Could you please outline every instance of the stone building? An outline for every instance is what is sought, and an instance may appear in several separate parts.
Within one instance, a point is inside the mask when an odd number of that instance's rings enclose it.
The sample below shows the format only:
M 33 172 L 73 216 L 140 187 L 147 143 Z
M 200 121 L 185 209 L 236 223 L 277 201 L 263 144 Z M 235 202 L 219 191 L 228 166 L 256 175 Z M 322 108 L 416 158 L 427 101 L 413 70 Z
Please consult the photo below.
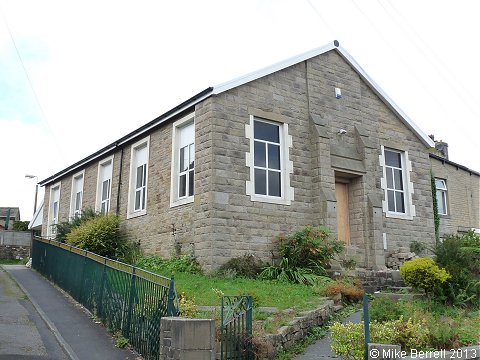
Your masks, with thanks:
M 440 225 L 439 232 L 441 237 L 448 234 L 462 233 L 472 229 L 476 229 L 480 232 L 480 173 L 461 165 L 451 161 L 448 158 L 448 151 L 442 156 L 431 154 L 430 157 L 432 172 L 435 178 L 436 184 L 436 193 L 438 210 L 440 218 Z
M 226 83 L 203 91 L 138 129 L 93 154 L 44 180 L 40 184 L 46 187 L 43 220 L 43 236 L 54 236 L 50 225 L 76 215 L 84 208 L 115 212 L 125 219 L 124 224 L 132 240 L 139 241 L 146 252 L 169 256 L 176 249 L 186 253 L 192 251 L 207 270 L 215 269 L 230 258 L 252 253 L 266 260 L 271 259 L 272 241 L 277 234 L 291 232 L 305 225 L 324 225 L 334 230 L 338 237 L 346 242 L 349 256 L 354 256 L 361 267 L 383 268 L 387 253 L 409 245 L 412 240 L 434 243 L 434 233 L 429 152 L 435 143 L 412 122 L 338 43 L 328 45 Z

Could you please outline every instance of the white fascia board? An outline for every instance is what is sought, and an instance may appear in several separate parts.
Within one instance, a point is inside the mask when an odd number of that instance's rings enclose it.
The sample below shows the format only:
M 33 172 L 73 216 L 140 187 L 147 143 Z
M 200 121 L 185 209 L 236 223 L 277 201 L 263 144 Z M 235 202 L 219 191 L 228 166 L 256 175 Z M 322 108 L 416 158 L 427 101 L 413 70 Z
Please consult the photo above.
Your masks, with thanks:
M 401 118 L 406 126 L 417 135 L 424 145 L 430 148 L 435 147 L 434 141 L 419 128 L 382 89 L 363 69 L 345 49 L 340 46 L 336 47 L 336 49 L 339 53 L 356 71 L 372 89 L 390 108 L 393 111 Z
M 43 221 L 43 214 L 44 200 L 41 200 L 40 205 L 36 210 L 35 214 L 34 215 L 28 226 L 28 229 L 32 229 L 42 225 Z
M 334 42 L 326 45 L 309 51 L 280 62 L 237 78 L 213 87 L 213 94 L 216 95 L 260 78 L 271 74 L 277 71 L 281 70 L 298 63 L 319 55 L 336 48 Z

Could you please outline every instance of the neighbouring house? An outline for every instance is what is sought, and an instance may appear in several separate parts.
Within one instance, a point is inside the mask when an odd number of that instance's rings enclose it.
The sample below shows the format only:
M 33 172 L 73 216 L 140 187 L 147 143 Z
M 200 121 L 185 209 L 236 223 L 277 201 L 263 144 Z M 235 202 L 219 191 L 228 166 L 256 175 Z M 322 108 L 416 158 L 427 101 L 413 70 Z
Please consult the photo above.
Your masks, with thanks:
M 441 238 L 448 234 L 462 233 L 474 229 L 480 232 L 480 173 L 461 165 L 451 161 L 448 158 L 448 144 L 442 141 L 435 141 L 436 147 L 436 151 L 430 155 L 432 173 L 435 178 L 436 188 L 437 207 L 440 218 L 440 225 L 439 232 Z
M 387 254 L 415 240 L 430 244 L 435 241 L 430 172 L 434 142 L 414 124 L 338 43 L 338 41 L 218 86 L 208 88 L 150 122 L 82 160 L 40 182 L 45 188 L 42 235 L 55 236 L 52 225 L 80 214 L 82 209 L 93 208 L 100 212 L 115 212 L 125 219 L 124 225 L 132 240 L 139 241 L 145 252 L 169 256 L 175 252 L 194 253 L 206 270 L 213 270 L 230 258 L 252 253 L 267 261 L 272 258 L 273 238 L 280 233 L 289 233 L 305 225 L 324 225 L 334 230 L 336 236 L 347 244 L 347 256 L 354 256 L 360 266 L 376 269 L 384 267 Z
M 14 221 L 20 221 L 20 209 L 17 207 L 0 207 L 0 229 L 10 230 L 13 229 L 13 225 Z

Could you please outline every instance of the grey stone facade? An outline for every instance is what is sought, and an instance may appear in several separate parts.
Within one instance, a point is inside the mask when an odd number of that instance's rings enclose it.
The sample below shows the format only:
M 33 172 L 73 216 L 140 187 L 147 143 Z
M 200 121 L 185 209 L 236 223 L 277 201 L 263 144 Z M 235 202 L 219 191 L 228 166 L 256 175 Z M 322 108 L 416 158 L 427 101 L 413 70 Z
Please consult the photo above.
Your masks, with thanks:
M 447 189 L 447 215 L 440 215 L 440 227 L 439 231 L 441 238 L 446 234 L 452 234 L 464 232 L 470 229 L 480 229 L 480 174 L 470 169 L 438 156 L 432 155 L 430 157 L 432 172 L 435 177 L 446 181 Z
M 381 269 L 389 252 L 408 245 L 413 240 L 429 243 L 434 242 L 434 231 L 428 147 L 420 134 L 412 129 L 362 75 L 335 50 L 330 50 L 260 77 L 197 101 L 180 113 L 163 121 L 125 142 L 120 141 L 91 159 L 87 159 L 73 170 L 67 169 L 41 182 L 46 186 L 43 234 L 47 234 L 50 186 L 61 182 L 60 221 L 69 217 L 72 177 L 77 171 L 85 170 L 82 208 L 95 207 L 97 184 L 98 162 L 110 155 L 114 155 L 111 198 L 111 210 L 126 218 L 124 224 L 132 240 L 139 241 L 146 252 L 169 256 L 175 252 L 175 243 L 183 253 L 194 252 L 205 269 L 213 270 L 232 257 L 252 253 L 268 261 L 272 256 L 272 241 L 279 233 L 289 233 L 306 225 L 325 225 L 337 232 L 335 181 L 348 183 L 348 213 L 351 237 L 347 255 L 356 258 L 358 266 Z M 251 116 L 287 125 L 291 144 L 287 151 L 293 168 L 289 177 L 293 199 L 288 205 L 253 201 L 246 188 L 251 179 L 248 164 L 250 141 L 247 132 Z M 191 112 L 195 114 L 195 193 L 192 203 L 170 207 L 172 141 L 172 122 Z M 382 150 L 385 146 L 408 154 L 410 218 L 389 217 L 385 208 L 384 169 L 381 163 Z M 150 136 L 146 215 L 127 219 L 127 213 L 131 144 L 146 136 Z M 335 98 L 335 88 L 341 88 L 342 98 Z M 339 134 L 341 128 L 347 133 Z

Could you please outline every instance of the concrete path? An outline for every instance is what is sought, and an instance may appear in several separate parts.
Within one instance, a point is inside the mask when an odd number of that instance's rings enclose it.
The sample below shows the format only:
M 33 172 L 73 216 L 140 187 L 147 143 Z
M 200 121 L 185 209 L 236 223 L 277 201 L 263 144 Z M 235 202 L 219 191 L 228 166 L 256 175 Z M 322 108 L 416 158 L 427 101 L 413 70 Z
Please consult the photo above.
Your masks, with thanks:
M 340 357 L 335 354 L 331 351 L 331 341 L 330 332 L 324 338 L 320 339 L 313 344 L 308 347 L 304 353 L 296 356 L 293 360 L 316 360 L 321 359 L 325 360 L 332 359 L 340 359 Z M 357 323 L 361 322 L 362 312 L 363 311 L 359 311 L 342 320 L 344 321 L 341 322 L 346 323 L 350 322 Z
M 0 268 L 0 360 L 14 359 L 21 360 L 47 359 L 52 360 L 134 360 L 142 358 L 127 349 L 117 348 L 113 339 L 102 325 L 96 323 L 73 301 L 35 271 L 22 266 L 3 265 L 8 274 Z M 9 275 L 19 284 L 18 288 Z

